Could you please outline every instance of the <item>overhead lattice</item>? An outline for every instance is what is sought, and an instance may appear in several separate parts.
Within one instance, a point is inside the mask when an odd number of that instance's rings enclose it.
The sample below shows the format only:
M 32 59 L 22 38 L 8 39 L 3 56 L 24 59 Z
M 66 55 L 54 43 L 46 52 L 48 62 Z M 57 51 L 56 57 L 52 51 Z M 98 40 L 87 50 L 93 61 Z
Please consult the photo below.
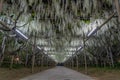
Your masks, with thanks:
M 108 15 L 112 13 L 114 9 L 114 5 L 112 0 L 4 0 L 3 5 L 4 3 L 1 14 L 0 19 L 10 26 L 13 27 L 16 18 L 20 13 L 20 18 L 18 19 L 16 27 L 28 36 L 30 40 L 33 40 L 36 36 L 37 40 L 37 45 L 44 49 L 44 52 L 52 57 L 57 61 L 60 62 L 64 60 L 66 60 L 66 58 L 75 53 L 75 52 L 83 43 L 83 34 L 85 34 L 85 36 L 91 31 L 104 22 L 104 21 L 108 16 Z M 105 30 L 107 30 L 108 27 L 107 26 L 111 26 L 115 24 L 113 21 L 117 19 L 112 19 L 109 23 L 105 25 L 106 27 L 102 28 L 102 29 L 97 35 L 103 34 Z M 88 42 L 89 45 L 92 45 L 91 41 L 90 43 Z M 37 35 L 33 35 L 36 31 Z

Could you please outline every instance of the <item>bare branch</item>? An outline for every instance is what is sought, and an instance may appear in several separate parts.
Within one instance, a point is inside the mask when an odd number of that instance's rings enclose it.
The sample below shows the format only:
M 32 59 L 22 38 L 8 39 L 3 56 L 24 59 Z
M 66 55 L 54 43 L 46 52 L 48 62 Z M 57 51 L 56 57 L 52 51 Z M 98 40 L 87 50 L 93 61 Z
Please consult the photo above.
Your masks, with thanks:
M 21 15 L 22 15 L 23 11 L 21 11 L 18 15 L 15 21 L 15 22 L 14 28 L 16 28 L 16 26 L 17 22 Z
M 9 30 L 12 30 L 12 28 L 11 28 L 4 23 L 5 22 L 0 21 L 0 24 L 5 28 Z

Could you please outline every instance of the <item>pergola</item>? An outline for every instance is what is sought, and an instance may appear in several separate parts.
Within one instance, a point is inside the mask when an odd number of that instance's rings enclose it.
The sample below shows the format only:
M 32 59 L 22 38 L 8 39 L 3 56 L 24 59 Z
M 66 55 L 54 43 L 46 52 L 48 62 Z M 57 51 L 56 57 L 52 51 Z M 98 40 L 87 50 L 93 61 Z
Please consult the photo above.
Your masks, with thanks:
M 116 26 L 116 23 L 114 23 L 118 18 L 118 24 L 120 19 L 119 17 L 120 13 L 120 11 L 119 0 L 100 0 L 102 1 L 94 0 L 43 0 L 5 0 L 1 0 L 1 4 L 0 9 L 1 13 L 0 20 L 0 30 L 3 35 L 8 36 L 14 38 L 19 41 L 19 40 L 24 42 L 26 46 L 26 43 L 32 46 L 32 50 L 33 58 L 32 56 L 33 62 L 32 60 L 33 64 L 35 60 L 35 55 L 36 53 L 40 53 L 49 58 L 52 62 L 57 63 L 61 62 L 66 64 L 70 62 L 70 61 L 74 62 L 70 59 L 74 59 L 77 56 L 79 56 L 84 48 L 86 49 L 87 45 L 90 46 L 94 45 L 92 38 L 95 39 L 106 34 L 106 32 L 114 26 Z M 16 43 L 17 47 L 20 43 Z M 6 47 L 3 45 L 2 49 Z M 3 40 L 3 44 L 6 44 L 5 43 Z M 78 60 L 78 65 L 79 61 L 80 60 L 76 59 Z M 4 54 L 4 49 L 3 52 Z M 86 63 L 86 58 L 85 61 Z

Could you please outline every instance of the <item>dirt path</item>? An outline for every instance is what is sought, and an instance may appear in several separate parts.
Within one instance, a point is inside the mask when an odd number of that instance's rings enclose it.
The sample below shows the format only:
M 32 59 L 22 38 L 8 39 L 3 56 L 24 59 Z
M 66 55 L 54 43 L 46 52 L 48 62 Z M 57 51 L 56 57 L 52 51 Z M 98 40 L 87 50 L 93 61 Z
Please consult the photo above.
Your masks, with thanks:
M 55 67 L 55 68 L 44 71 L 33 75 L 27 77 L 20 80 L 95 80 L 90 77 L 75 71 L 64 67 Z

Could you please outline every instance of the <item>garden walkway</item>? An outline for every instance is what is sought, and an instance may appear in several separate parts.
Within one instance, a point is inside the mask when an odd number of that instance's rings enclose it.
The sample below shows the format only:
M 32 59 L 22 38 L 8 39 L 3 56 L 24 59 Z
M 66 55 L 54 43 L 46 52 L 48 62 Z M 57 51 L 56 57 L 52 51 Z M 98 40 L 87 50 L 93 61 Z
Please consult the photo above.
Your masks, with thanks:
M 95 80 L 90 77 L 76 71 L 63 67 L 56 67 L 51 69 L 35 74 L 27 77 L 26 77 L 20 80 Z

